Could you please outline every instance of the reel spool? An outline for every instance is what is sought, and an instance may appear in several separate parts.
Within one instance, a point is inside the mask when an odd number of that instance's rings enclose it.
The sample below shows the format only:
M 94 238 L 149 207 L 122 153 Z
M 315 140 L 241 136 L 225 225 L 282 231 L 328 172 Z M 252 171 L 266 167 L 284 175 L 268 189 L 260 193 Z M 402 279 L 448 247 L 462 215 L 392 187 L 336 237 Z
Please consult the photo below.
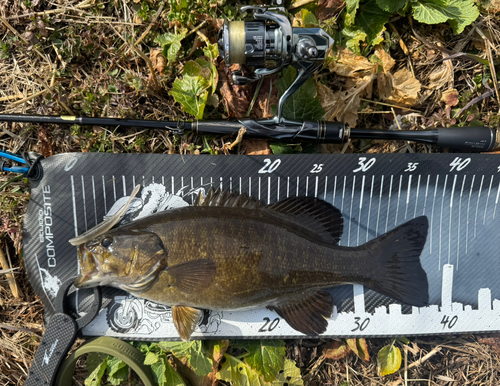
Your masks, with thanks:
M 305 82 L 315 71 L 321 67 L 334 40 L 322 28 L 293 28 L 284 7 L 243 6 L 241 12 L 252 12 L 253 20 L 243 21 L 225 21 L 224 25 L 220 30 L 218 36 L 219 51 L 227 65 L 236 64 L 244 64 L 254 68 L 250 76 L 243 76 L 242 71 L 233 71 L 232 78 L 235 85 L 244 85 L 260 79 L 265 76 L 278 72 L 291 64 L 299 71 L 296 79 L 280 99 L 278 106 L 278 113 L 274 120 L 278 122 L 282 122 L 282 108 L 285 100 Z M 281 5 L 282 0 L 278 0 L 276 5 Z

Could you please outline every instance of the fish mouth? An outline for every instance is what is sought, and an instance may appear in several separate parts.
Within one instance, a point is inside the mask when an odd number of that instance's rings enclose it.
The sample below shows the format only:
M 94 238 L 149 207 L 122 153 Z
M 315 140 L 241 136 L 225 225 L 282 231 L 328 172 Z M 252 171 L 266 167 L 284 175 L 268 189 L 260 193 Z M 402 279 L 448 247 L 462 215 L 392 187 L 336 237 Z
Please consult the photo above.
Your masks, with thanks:
M 97 278 L 98 272 L 97 267 L 96 260 L 92 253 L 86 249 L 85 244 L 81 244 L 78 248 L 77 252 L 80 269 L 80 276 L 75 280 L 74 285 L 79 288 L 95 287 L 100 284 Z

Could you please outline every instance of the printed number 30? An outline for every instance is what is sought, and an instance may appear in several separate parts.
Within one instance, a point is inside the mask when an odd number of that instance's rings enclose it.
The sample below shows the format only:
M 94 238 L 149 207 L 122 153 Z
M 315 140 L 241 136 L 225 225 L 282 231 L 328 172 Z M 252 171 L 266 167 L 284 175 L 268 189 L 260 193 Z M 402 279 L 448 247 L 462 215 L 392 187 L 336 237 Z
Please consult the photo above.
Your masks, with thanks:
M 353 170 L 353 172 L 358 172 L 360 171 L 365 172 L 369 170 L 375 163 L 376 162 L 376 158 L 372 158 L 367 161 L 367 158 L 365 157 L 360 157 L 358 163 L 361 166 L 358 168 Z

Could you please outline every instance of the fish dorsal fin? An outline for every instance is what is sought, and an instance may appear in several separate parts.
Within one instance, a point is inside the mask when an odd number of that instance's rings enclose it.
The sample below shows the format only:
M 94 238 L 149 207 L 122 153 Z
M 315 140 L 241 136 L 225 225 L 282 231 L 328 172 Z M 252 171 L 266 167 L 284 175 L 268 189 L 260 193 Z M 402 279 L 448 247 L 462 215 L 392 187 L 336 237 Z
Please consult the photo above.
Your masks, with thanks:
M 292 198 L 288 198 L 265 207 L 266 208 L 292 219 L 295 222 L 315 233 L 320 238 L 326 241 L 337 243 L 339 242 L 343 231 L 343 218 L 341 212 L 336 208 L 327 202 L 313 197 L 296 197 Z
M 240 194 L 235 192 L 231 192 L 228 190 L 224 190 L 218 189 L 215 193 L 212 187 L 208 192 L 206 196 L 204 197 L 199 193 L 194 205 L 197 206 L 206 206 L 229 207 L 239 207 L 252 209 L 262 207 L 262 203 L 251 198 L 244 194 Z
M 188 342 L 196 326 L 199 321 L 203 311 L 186 306 L 172 306 L 172 315 L 174 324 L 180 336 L 183 341 Z
M 294 329 L 308 335 L 317 335 L 325 332 L 328 325 L 328 320 L 333 312 L 333 300 L 329 292 L 321 290 L 307 293 L 291 301 L 276 305 L 267 306 L 268 309 L 276 312 Z

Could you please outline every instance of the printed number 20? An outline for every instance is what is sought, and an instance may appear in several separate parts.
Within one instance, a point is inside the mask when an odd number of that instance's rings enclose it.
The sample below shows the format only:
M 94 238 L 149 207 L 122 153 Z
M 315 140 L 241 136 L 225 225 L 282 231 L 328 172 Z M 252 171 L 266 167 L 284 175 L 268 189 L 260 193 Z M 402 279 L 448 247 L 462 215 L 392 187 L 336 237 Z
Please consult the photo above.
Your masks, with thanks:
M 281 161 L 280 159 L 276 159 L 273 163 L 269 158 L 265 159 L 264 160 L 265 165 L 257 172 L 260 173 L 272 173 L 278 168 L 281 163 Z
M 275 318 L 272 322 L 269 318 L 265 317 L 263 320 L 265 321 L 265 323 L 258 331 L 258 332 L 262 332 L 273 331 L 277 326 L 279 324 L 280 318 Z

